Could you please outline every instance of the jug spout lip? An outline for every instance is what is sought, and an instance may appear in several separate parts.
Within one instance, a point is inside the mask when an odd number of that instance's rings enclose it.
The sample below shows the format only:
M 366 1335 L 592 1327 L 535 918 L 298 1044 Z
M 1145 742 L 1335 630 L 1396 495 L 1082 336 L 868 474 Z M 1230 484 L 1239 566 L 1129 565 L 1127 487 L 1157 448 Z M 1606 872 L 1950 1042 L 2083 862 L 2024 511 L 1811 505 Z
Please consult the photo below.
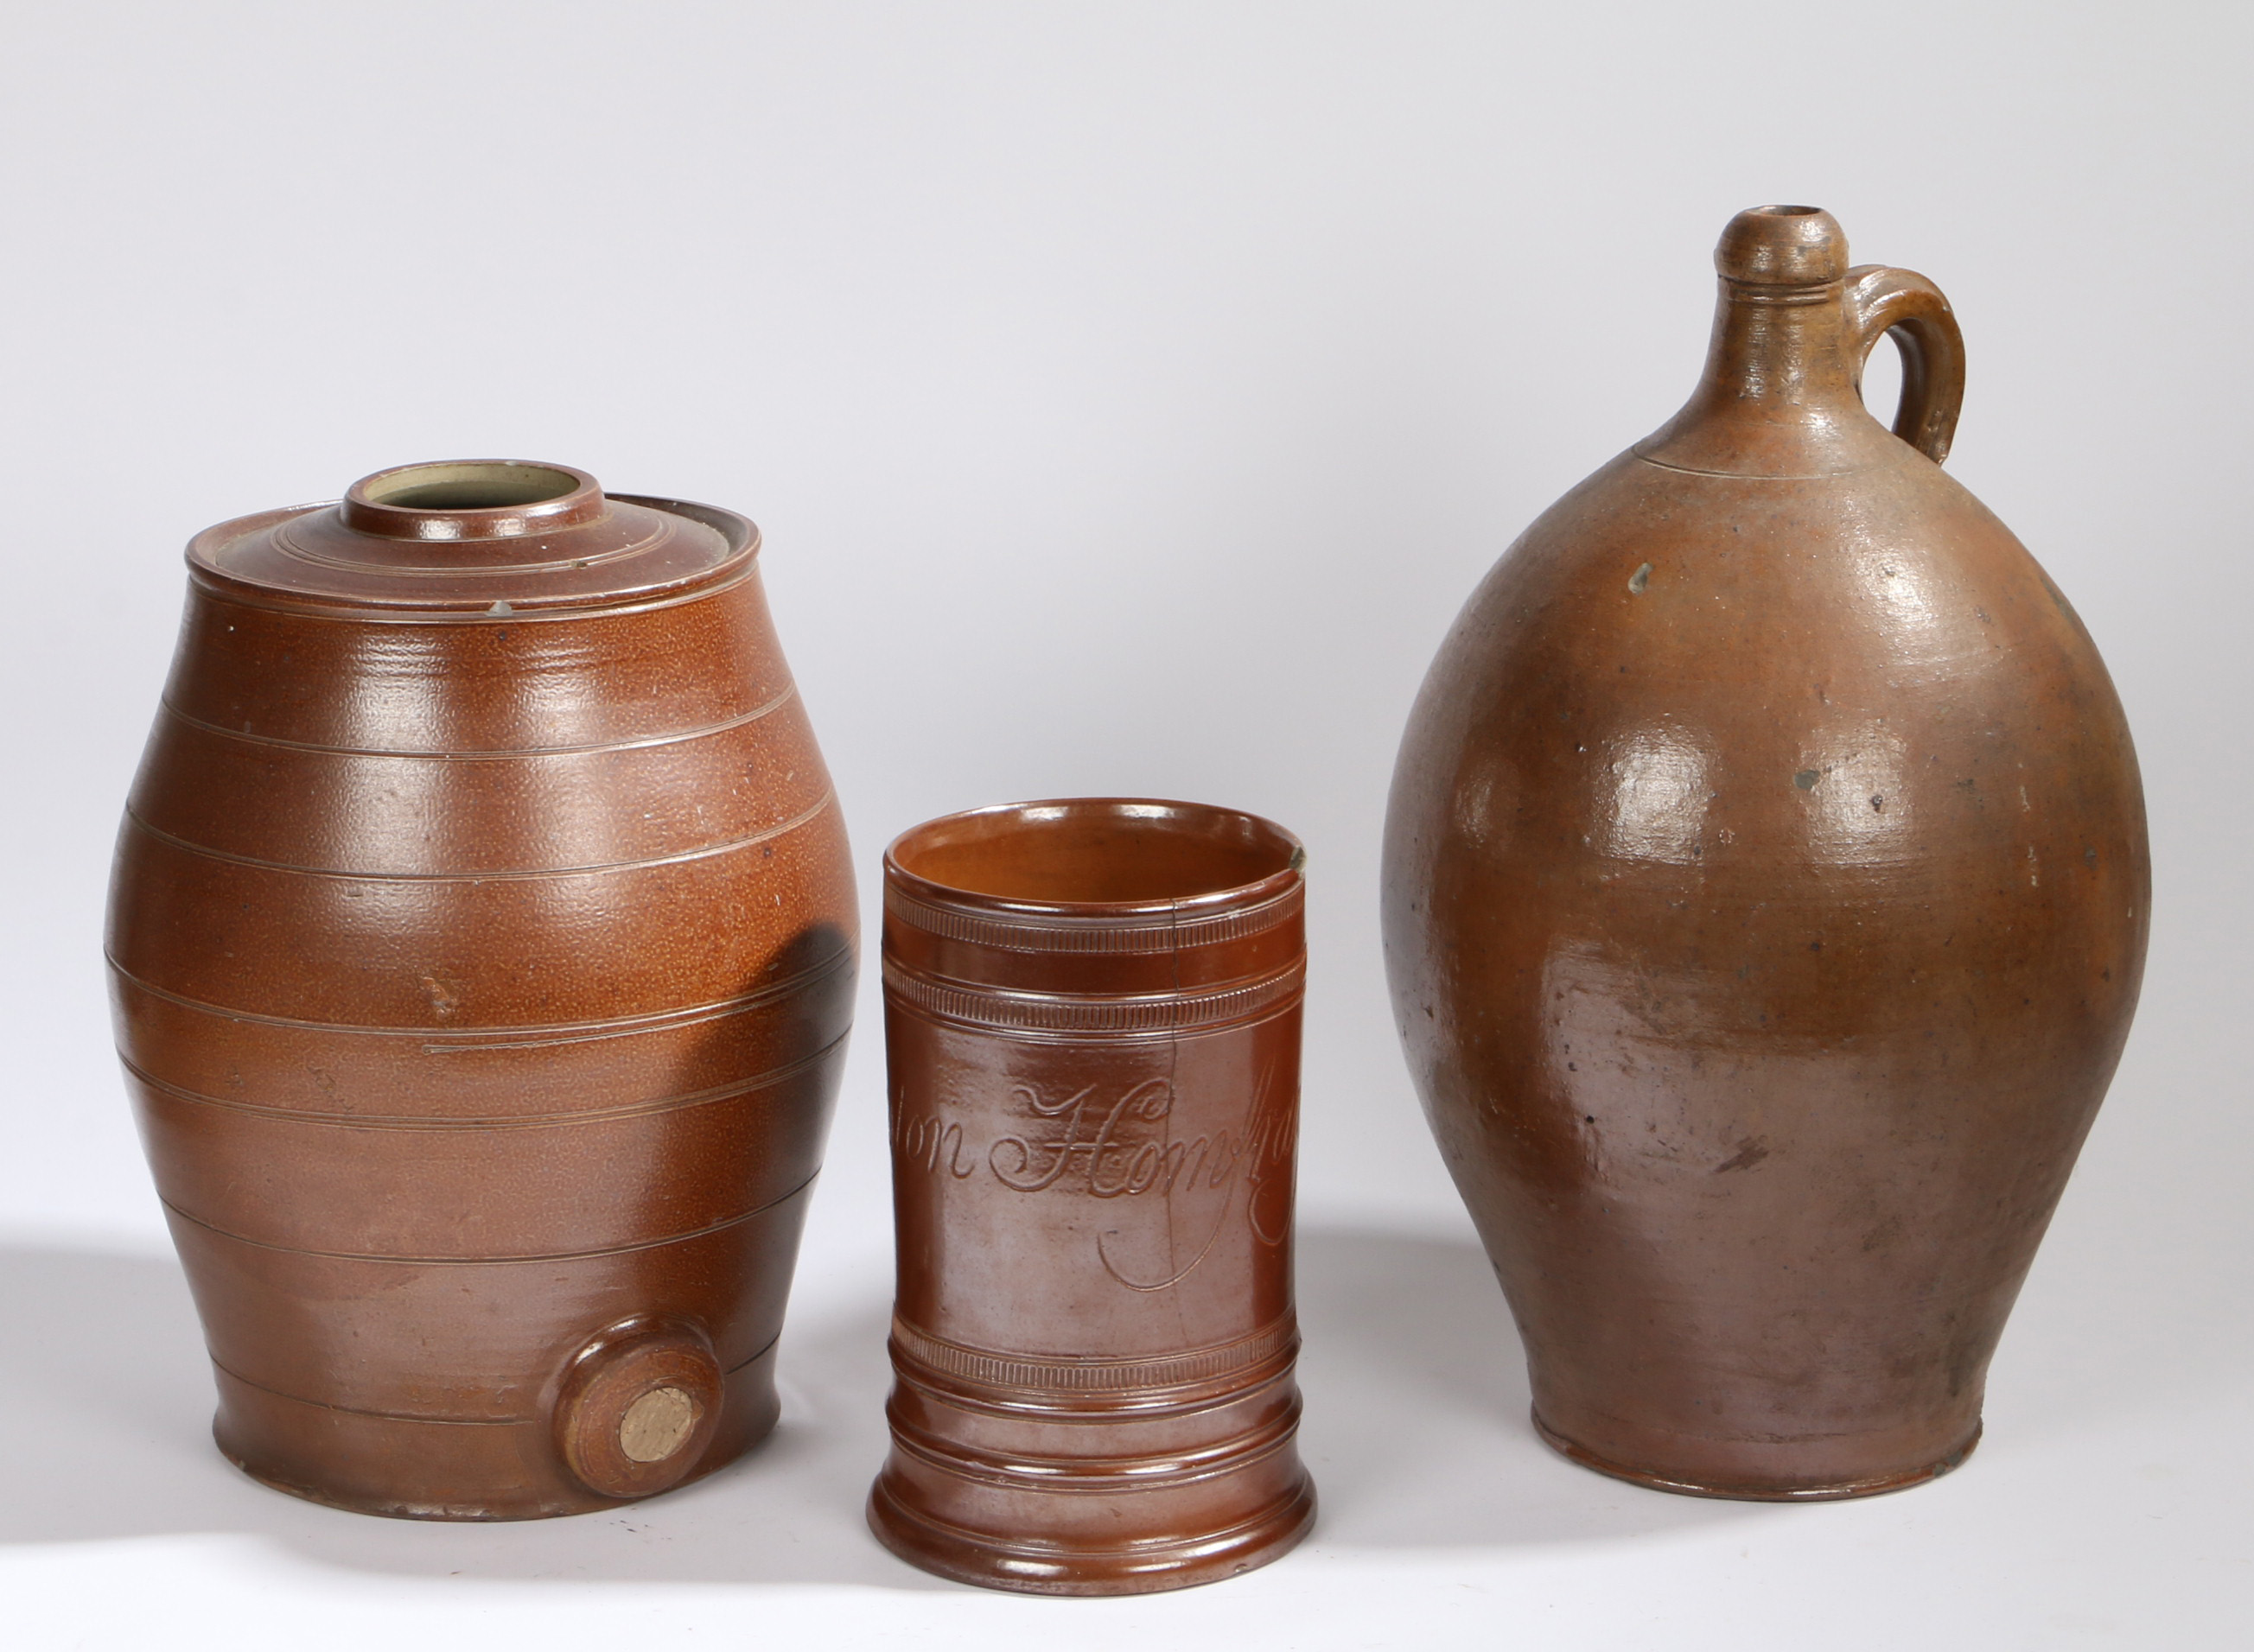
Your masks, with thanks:
M 1772 205 L 1750 208 L 1733 216 L 1723 232 L 1713 254 L 1717 270 L 1726 280 L 1745 286 L 1809 287 L 1843 280 L 1849 268 L 1847 240 L 1840 224 L 1827 210 L 1808 206 Z

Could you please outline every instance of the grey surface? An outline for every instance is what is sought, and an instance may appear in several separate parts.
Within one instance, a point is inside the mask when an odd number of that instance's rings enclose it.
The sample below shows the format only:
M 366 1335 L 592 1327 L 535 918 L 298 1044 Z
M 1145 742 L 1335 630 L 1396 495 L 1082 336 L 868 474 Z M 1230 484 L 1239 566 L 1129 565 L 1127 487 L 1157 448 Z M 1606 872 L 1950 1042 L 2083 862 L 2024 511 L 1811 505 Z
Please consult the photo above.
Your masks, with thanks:
M 1419 1645 L 1952 1646 L 2234 1645 L 2254 1546 L 2247 1093 L 2249 548 L 2250 14 L 2225 5 L 1629 6 L 38 5 L 10 10 L 0 59 L 0 453 L 11 519 L 0 673 L 9 708 L 0 1249 L 0 1584 L 38 1646 L 452 1644 L 785 1643 Z M 1230 1586 L 1144 1604 L 1019 1603 L 928 1584 L 861 1536 L 858 1499 L 880 1444 L 886 1212 L 874 1000 L 864 1016 L 785 1351 L 785 1430 L 745 1468 L 628 1516 L 488 1531 L 390 1525 L 300 1507 L 236 1479 L 207 1445 L 207 1384 L 108 1053 L 96 939 L 109 838 L 168 655 L 190 532 L 410 460 L 492 454 L 579 464 L 618 488 L 712 499 L 759 519 L 781 631 L 834 769 L 865 875 L 891 833 L 937 812 L 1010 798 L 1105 791 L 1207 798 L 1274 815 L 1310 844 L 1312 929 L 1306 1160 L 1308 1426 L 1324 1523 L 1300 1555 Z M 1375 950 L 1376 836 L 1394 741 L 1426 659 L 1474 580 L 1533 513 L 1678 405 L 1704 345 L 1712 238 L 1732 211 L 1768 199 L 1830 207 L 1863 258 L 1922 268 L 1952 296 L 1970 344 L 1970 396 L 1950 469 L 2020 533 L 2076 603 L 2111 664 L 2144 755 L 2157 864 L 2153 962 L 2131 1050 L 1995 1367 L 1987 1443 L 1948 1481 L 1866 1505 L 1779 1510 L 1667 1499 L 1572 1470 L 1530 1439 L 1510 1330 L 1427 1140 L 1394 1048 Z

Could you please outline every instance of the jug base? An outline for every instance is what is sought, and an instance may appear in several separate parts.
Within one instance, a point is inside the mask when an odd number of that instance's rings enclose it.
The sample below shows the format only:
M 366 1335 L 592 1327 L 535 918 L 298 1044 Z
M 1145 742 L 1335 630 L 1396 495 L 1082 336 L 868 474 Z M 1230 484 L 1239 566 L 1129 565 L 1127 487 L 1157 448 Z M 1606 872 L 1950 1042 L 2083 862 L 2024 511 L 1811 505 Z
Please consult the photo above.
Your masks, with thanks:
M 1656 1471 L 1635 1467 L 1603 1457 L 1551 1429 L 1537 1412 L 1531 1412 L 1531 1420 L 1539 1437 L 1557 1453 L 1579 1466 L 1622 1481 L 1671 1494 L 1722 1500 L 1784 1502 L 1837 1501 L 1878 1495 L 1921 1485 L 1953 1471 L 1968 1458 L 1981 1439 L 1984 1425 L 1977 1420 L 1970 1437 L 1937 1460 L 1909 1472 L 1867 1479 L 1810 1485 L 1704 1484 L 1674 1478 Z
M 1027 1541 L 1011 1542 L 960 1528 L 906 1508 L 880 1477 L 872 1491 L 866 1515 L 873 1534 L 891 1552 L 919 1568 L 960 1582 L 1019 1593 L 1089 1597 L 1159 1593 L 1225 1580 L 1280 1558 L 1306 1537 L 1314 1521 L 1315 1500 L 1311 1479 L 1302 1474 L 1285 1497 L 1248 1522 L 1219 1532 L 1105 1548 Z

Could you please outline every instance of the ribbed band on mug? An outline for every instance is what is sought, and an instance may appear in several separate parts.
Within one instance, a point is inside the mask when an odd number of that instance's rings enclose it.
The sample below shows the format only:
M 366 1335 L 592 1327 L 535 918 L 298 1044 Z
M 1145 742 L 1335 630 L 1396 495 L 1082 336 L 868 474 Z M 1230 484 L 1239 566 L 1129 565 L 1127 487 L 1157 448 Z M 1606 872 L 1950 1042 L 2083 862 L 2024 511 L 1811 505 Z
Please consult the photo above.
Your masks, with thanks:
M 903 1004 L 939 1018 L 999 1030 L 1104 1035 L 1165 1034 L 1250 1021 L 1298 1001 L 1305 988 L 1304 960 L 1267 977 L 1201 992 L 1123 995 L 1037 993 L 935 981 L 905 969 L 887 957 L 882 965 L 885 991 Z
M 898 1366 L 915 1367 L 981 1385 L 1068 1394 L 1136 1394 L 1208 1384 L 1243 1375 L 1270 1363 L 1295 1356 L 1299 1342 L 1295 1317 L 1287 1314 L 1248 1336 L 1228 1343 L 1177 1353 L 1124 1359 L 1074 1359 L 976 1349 L 938 1338 L 895 1317 L 891 1351 Z
M 1068 953 L 1152 954 L 1229 943 L 1258 934 L 1292 920 L 1304 905 L 1304 883 L 1297 883 L 1255 905 L 1210 913 L 1172 914 L 1158 922 L 1146 913 L 1129 917 L 998 913 L 989 908 L 976 913 L 928 903 L 890 883 L 884 893 L 886 917 L 948 940 L 1016 951 Z

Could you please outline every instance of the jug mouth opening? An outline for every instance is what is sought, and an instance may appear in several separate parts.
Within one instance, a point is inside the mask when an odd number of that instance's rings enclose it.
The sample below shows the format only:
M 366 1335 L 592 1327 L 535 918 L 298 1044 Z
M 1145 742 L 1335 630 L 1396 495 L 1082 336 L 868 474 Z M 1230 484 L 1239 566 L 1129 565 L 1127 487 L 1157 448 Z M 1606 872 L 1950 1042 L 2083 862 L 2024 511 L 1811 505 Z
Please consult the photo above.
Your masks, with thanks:
M 997 805 L 932 820 L 905 833 L 886 851 L 886 873 L 957 901 L 1066 913 L 1135 907 L 1214 906 L 1272 896 L 1296 879 L 1305 854 L 1296 837 L 1255 814 L 1209 805 L 1155 799 L 1074 798 Z
M 393 538 L 451 540 L 512 537 L 598 519 L 604 512 L 604 496 L 593 476 L 572 467 L 544 463 L 501 460 L 473 460 L 417 464 L 395 467 L 360 479 L 347 491 L 341 509 L 346 524 L 356 530 Z
M 1735 215 L 1726 227 L 1715 250 L 1715 265 L 1721 276 L 1741 289 L 1792 289 L 1808 298 L 1825 285 L 1843 279 L 1848 267 L 1846 238 L 1834 217 L 1820 207 L 1794 204 L 1771 204 L 1747 209 Z

